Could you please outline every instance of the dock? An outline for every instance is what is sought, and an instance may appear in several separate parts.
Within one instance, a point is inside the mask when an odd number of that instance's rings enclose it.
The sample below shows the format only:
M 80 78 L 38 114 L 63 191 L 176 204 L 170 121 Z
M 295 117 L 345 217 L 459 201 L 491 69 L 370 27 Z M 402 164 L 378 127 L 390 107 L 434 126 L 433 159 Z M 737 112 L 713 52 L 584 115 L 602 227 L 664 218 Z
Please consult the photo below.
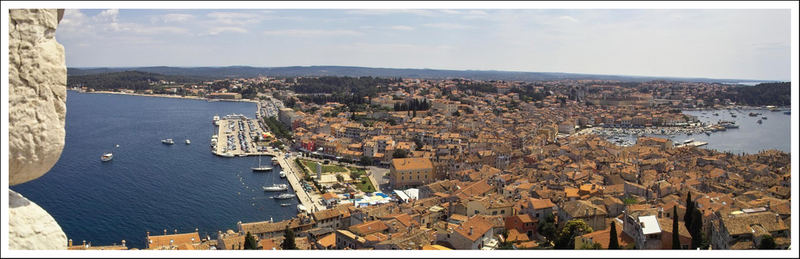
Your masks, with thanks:
M 220 119 L 217 128 L 217 140 L 216 147 L 212 149 L 212 153 L 219 156 L 235 156 L 239 157 L 257 155 L 274 155 L 274 153 L 267 151 L 259 151 L 259 147 L 256 142 L 252 138 L 257 136 L 263 132 L 267 132 L 260 125 L 256 119 L 250 119 L 243 116 L 237 117 L 230 117 L 226 116 L 226 118 Z M 244 147 L 238 137 L 240 133 L 244 136 Z M 231 136 L 233 141 L 232 145 L 228 147 L 228 137 Z M 252 123 L 253 127 L 249 127 Z
M 282 169 L 286 174 L 286 178 L 296 193 L 297 197 L 301 204 L 313 212 L 314 212 L 326 209 L 320 205 L 319 205 L 313 201 L 311 197 L 302 186 L 300 182 L 298 168 L 292 165 L 293 161 L 291 159 L 287 160 L 284 154 L 280 152 L 276 157 Z

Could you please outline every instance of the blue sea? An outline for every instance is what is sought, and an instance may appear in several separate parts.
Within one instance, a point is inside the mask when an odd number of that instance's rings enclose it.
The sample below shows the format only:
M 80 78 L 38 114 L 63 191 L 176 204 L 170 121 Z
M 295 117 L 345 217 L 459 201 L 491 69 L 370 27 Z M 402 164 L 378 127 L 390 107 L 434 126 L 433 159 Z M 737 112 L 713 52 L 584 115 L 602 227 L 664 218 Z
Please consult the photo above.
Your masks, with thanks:
M 60 159 L 48 173 L 38 179 L 9 188 L 35 202 L 51 214 L 74 243 L 89 242 L 96 246 L 118 244 L 124 239 L 129 247 L 144 248 L 147 230 L 153 234 L 174 233 L 175 228 L 179 233 L 192 232 L 197 228 L 202 237 L 208 235 L 215 239 L 217 231 L 236 230 L 237 221 L 248 222 L 270 220 L 278 221 L 295 216 L 297 200 L 274 200 L 260 186 L 288 182 L 278 176 L 278 165 L 272 173 L 253 173 L 250 168 L 258 164 L 258 157 L 243 157 L 231 158 L 217 157 L 210 152 L 210 138 L 215 132 L 212 116 L 236 113 L 255 118 L 256 104 L 244 102 L 211 102 L 197 100 L 87 93 L 67 91 L 66 142 Z M 105 152 L 113 152 L 114 158 L 109 162 L 100 162 L 100 156 Z M 162 144 L 161 139 L 174 138 L 175 145 Z M 272 158 L 264 156 L 261 163 L 270 164 Z M 291 203 L 293 206 L 281 207 L 279 203 Z M 183 143 L 186 138 L 191 140 L 190 146 Z

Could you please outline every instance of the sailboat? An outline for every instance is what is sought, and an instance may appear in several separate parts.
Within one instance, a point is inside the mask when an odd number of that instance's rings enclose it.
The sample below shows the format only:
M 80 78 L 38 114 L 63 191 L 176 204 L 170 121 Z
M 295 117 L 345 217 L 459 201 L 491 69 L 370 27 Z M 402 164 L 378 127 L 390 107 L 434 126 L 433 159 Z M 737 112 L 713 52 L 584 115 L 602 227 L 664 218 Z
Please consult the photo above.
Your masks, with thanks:
M 258 167 L 256 167 L 250 168 L 255 172 L 268 172 L 272 170 L 272 168 L 267 166 L 262 166 L 261 163 L 261 157 L 259 154 L 259 163 Z

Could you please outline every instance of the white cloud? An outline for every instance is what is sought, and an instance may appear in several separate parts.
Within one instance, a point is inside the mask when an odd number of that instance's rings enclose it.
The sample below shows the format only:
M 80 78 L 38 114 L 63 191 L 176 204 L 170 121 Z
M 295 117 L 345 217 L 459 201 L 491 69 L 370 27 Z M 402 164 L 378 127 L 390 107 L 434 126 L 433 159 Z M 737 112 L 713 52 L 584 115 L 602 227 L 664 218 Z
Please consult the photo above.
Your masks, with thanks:
M 298 29 L 289 29 L 287 30 L 268 30 L 263 33 L 267 35 L 288 36 L 306 37 L 329 36 L 355 36 L 363 34 L 357 31 L 349 30 L 320 30 Z
M 414 28 L 409 26 L 401 25 L 397 25 L 389 27 L 394 30 L 410 31 L 414 30 Z
M 224 32 L 246 33 L 248 32 L 246 29 L 238 27 L 227 26 L 224 26 L 220 27 L 214 27 L 209 29 L 207 34 L 205 35 L 217 35 Z
M 474 28 L 474 27 L 461 24 L 451 23 L 427 23 L 429 24 L 424 24 L 424 26 L 433 28 L 444 29 L 467 29 Z
M 153 22 L 174 23 L 182 23 L 186 22 L 195 18 L 194 15 L 188 14 L 173 13 L 171 14 L 167 14 L 155 17 L 154 17 L 150 20 Z
M 570 16 L 561 16 L 557 18 L 563 20 L 564 20 L 577 23 L 578 22 L 580 22 L 577 19 Z
M 221 24 L 232 25 L 243 25 L 248 24 L 259 23 L 264 17 L 260 15 L 252 13 L 236 12 L 213 12 L 206 15 L 216 20 L 212 22 Z

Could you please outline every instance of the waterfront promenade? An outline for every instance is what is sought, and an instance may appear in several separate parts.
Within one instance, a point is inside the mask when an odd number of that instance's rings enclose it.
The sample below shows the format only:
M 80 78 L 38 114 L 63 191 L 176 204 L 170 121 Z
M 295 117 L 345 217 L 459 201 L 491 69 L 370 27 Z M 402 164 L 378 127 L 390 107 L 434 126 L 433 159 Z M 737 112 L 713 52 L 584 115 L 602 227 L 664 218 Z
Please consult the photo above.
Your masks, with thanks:
M 301 204 L 302 204 L 312 212 L 326 209 L 320 205 L 316 202 L 318 198 L 315 199 L 311 194 L 310 196 L 302 186 L 300 177 L 300 173 L 299 169 L 294 166 L 294 157 L 291 157 L 287 160 L 285 157 L 285 153 L 280 152 L 275 155 L 283 171 L 286 173 L 287 179 L 296 193 L 297 197 Z

